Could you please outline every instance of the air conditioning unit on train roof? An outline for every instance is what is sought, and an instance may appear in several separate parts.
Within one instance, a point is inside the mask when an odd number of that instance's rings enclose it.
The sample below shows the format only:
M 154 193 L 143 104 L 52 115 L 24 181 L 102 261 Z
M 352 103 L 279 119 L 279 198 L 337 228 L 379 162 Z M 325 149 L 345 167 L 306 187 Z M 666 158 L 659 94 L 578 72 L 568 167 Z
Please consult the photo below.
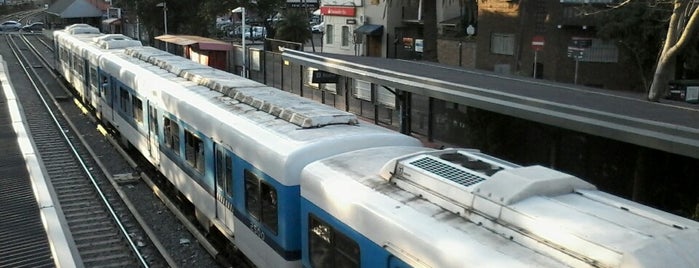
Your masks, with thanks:
M 73 25 L 67 26 L 64 30 L 68 33 L 72 35 L 85 34 L 100 34 L 100 32 L 98 28 L 91 26 L 87 24 L 75 24 Z
M 138 46 L 142 46 L 141 41 L 135 40 L 127 36 L 120 34 L 105 34 L 105 35 L 94 37 L 93 40 L 100 48 L 105 49 L 117 49 Z
M 488 180 L 495 174 L 503 170 L 518 168 L 518 165 L 481 153 L 477 150 L 455 149 L 446 149 L 435 151 L 427 151 L 392 160 L 384 166 L 381 173 L 382 177 L 394 183 L 402 189 L 427 199 L 455 213 L 462 213 L 463 208 L 470 207 L 471 195 L 478 185 Z

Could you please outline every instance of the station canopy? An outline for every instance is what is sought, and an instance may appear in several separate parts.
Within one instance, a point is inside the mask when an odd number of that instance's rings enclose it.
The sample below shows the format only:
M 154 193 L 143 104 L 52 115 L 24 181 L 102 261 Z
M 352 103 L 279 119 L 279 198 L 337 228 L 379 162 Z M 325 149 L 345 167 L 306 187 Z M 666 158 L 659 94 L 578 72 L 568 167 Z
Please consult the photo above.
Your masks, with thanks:
M 232 50 L 233 46 L 229 43 L 214 39 L 199 36 L 187 35 L 162 35 L 154 38 L 167 43 L 170 43 L 182 46 L 188 46 L 196 44 L 198 45 L 199 49 L 203 50 L 226 51 Z

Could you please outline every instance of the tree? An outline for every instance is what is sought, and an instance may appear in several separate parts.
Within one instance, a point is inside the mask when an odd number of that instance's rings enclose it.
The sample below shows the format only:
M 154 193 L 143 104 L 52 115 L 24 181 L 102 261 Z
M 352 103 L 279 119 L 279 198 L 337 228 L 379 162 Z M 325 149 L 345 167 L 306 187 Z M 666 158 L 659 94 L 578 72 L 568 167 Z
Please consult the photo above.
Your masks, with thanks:
M 675 75 L 675 67 L 678 56 L 683 56 L 686 67 L 696 67 L 694 62 L 699 61 L 696 51 L 683 51 L 690 43 L 697 44 L 697 38 L 692 38 L 699 23 L 699 10 L 695 1 L 691 0 L 672 0 L 660 1 L 654 0 L 638 1 L 626 0 L 622 2 L 604 10 L 587 14 L 603 14 L 598 35 L 603 38 L 617 40 L 633 54 L 640 71 L 644 86 L 648 91 L 647 99 L 656 102 L 667 93 L 668 83 Z M 648 80 L 652 80 L 649 87 Z
M 670 15 L 672 11 L 672 6 L 660 3 L 649 9 L 648 3 L 641 1 L 635 1 L 606 12 L 598 12 L 601 10 L 589 6 L 583 7 L 581 12 L 594 17 L 598 26 L 597 36 L 606 40 L 615 40 L 628 54 L 632 56 L 642 86 L 640 90 L 646 91 L 650 86 L 650 81 L 657 59 L 662 41 L 663 35 L 667 29 L 667 19 Z
M 694 0 L 674 0 L 672 16 L 671 15 L 667 33 L 658 61 L 653 78 L 653 81 L 648 92 L 648 100 L 656 102 L 665 95 L 668 83 L 670 79 L 670 72 L 676 60 L 677 56 L 689 42 L 699 23 L 699 11 Z
M 283 10 L 285 6 L 286 2 L 285 0 L 263 0 L 253 1 L 257 3 L 253 5 L 250 0 L 246 2 L 248 2 L 251 7 L 262 21 L 262 25 L 263 24 L 267 30 L 267 38 L 276 38 L 276 28 L 273 21 L 271 20 L 275 15 Z
M 285 0 L 261 0 L 257 1 L 247 0 L 210 0 L 188 1 L 162 0 L 115 0 L 114 5 L 124 8 L 130 13 L 138 15 L 142 24 L 150 31 L 150 36 L 154 36 L 158 33 L 164 33 L 164 28 L 163 9 L 157 5 L 163 2 L 167 3 L 168 33 L 208 36 L 212 34 L 217 16 L 230 15 L 231 10 L 237 7 L 245 7 L 250 14 L 256 14 L 261 18 L 262 22 L 266 26 L 270 26 L 265 19 L 276 13 L 284 6 Z
M 310 30 L 309 20 L 306 12 L 297 10 L 287 10 L 284 14 L 284 19 L 278 22 L 276 26 L 276 34 L 275 38 L 278 39 L 288 41 L 295 42 L 303 44 L 313 36 Z

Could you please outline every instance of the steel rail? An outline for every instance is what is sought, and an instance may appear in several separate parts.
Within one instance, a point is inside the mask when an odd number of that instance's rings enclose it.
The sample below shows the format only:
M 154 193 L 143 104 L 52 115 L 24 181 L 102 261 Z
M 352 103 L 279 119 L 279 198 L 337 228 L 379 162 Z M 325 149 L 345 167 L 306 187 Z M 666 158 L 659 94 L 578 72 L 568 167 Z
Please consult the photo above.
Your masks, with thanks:
M 74 145 L 62 130 L 61 134 L 65 140 L 87 176 L 88 176 L 98 194 L 109 211 L 113 219 L 128 242 L 128 243 L 132 250 L 136 255 L 143 267 L 149 267 L 143 256 L 134 242 L 126 230 L 124 226 L 106 197 L 89 169 L 77 151 Z M 13 38 L 8 35 L 9 43 L 13 49 L 12 52 L 17 59 L 24 72 L 27 76 L 35 91 L 47 109 L 56 126 L 60 129 L 64 129 L 54 114 L 36 82 L 28 70 L 31 69 L 31 71 L 38 82 L 43 88 L 47 88 L 36 72 L 33 68 L 27 68 L 24 62 L 29 62 L 25 55 L 18 52 L 20 49 Z

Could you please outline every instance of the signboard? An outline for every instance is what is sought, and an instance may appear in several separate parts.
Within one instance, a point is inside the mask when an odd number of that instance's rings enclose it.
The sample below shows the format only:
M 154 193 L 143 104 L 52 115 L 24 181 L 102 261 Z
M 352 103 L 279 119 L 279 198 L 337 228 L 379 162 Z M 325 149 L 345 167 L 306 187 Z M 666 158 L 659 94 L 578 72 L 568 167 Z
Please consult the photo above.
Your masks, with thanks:
M 312 74 L 312 83 L 337 83 L 338 81 L 338 75 L 333 73 L 328 72 L 319 70 L 314 70 Z
M 356 8 L 355 7 L 333 6 L 322 6 L 321 8 L 320 6 L 321 14 L 323 15 L 338 16 L 355 17 L 356 12 Z
M 291 2 L 287 2 L 287 7 L 290 8 L 305 8 L 314 9 L 318 9 L 319 5 L 318 3 L 307 3 Z
M 592 43 L 592 38 L 582 37 L 572 37 L 569 46 L 572 47 L 583 48 L 587 48 L 591 47 Z
M 415 51 L 421 53 L 423 52 L 424 45 L 423 44 L 423 39 L 415 39 Z
M 568 48 L 567 55 L 568 57 L 577 59 L 581 59 L 585 50 L 584 48 L 573 47 L 569 46 Z
M 544 36 L 538 35 L 537 35 L 532 38 L 532 49 L 536 51 L 540 51 L 543 50 L 543 49 L 545 42 Z
M 591 38 L 583 37 L 572 37 L 570 43 L 569 41 L 568 50 L 568 57 L 574 58 L 576 59 L 580 59 L 583 57 L 584 51 L 592 46 L 592 40 Z
M 403 37 L 402 40 L 403 45 L 404 49 L 408 50 L 412 50 L 413 46 L 413 38 L 405 37 Z

